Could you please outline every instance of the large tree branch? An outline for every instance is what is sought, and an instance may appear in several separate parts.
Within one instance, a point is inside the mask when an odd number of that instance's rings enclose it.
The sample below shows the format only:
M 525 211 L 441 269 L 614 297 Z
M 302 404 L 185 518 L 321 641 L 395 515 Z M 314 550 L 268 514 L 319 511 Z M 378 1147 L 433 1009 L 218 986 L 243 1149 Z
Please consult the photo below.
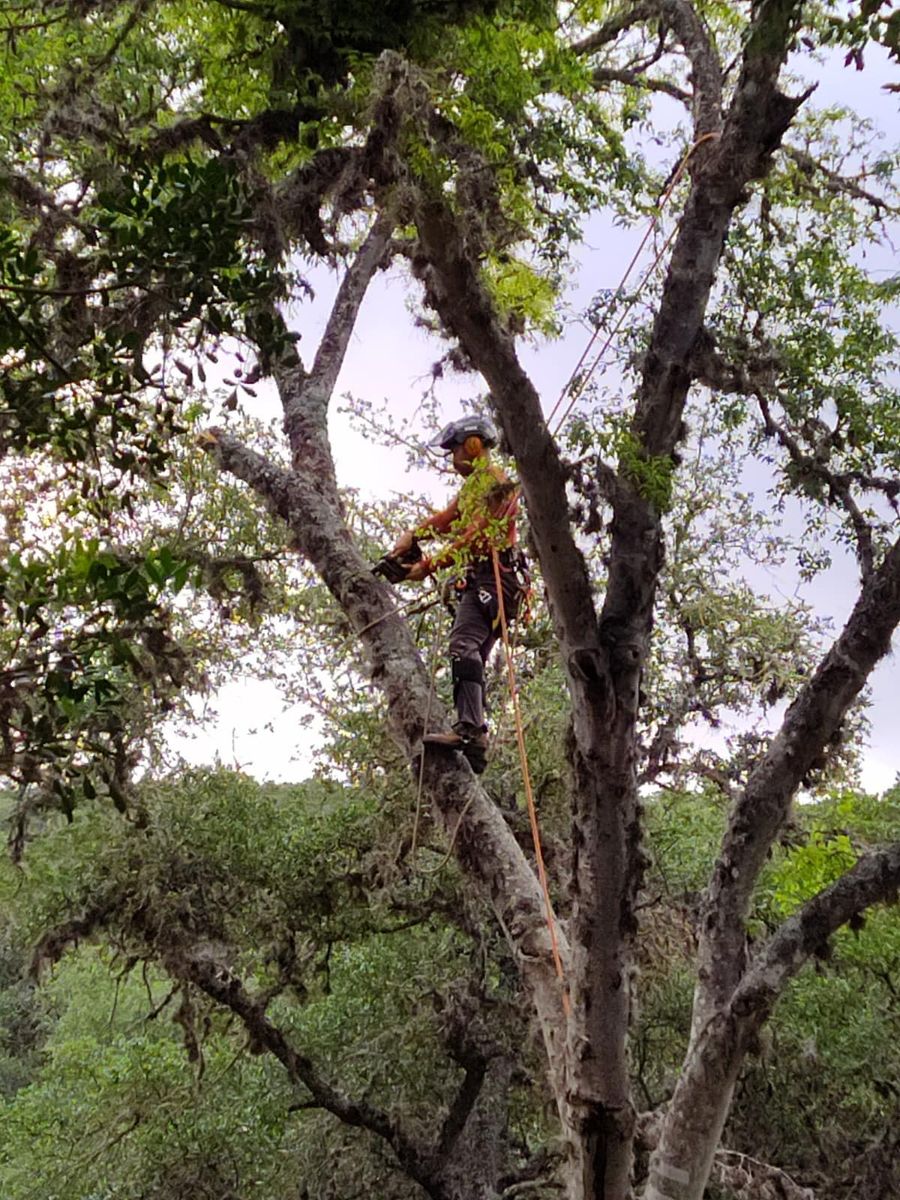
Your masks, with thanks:
M 802 100 L 787 99 L 778 89 L 778 80 L 802 0 L 763 0 L 755 9 L 736 90 L 721 130 L 715 126 L 702 132 L 701 122 L 714 120 L 711 105 L 695 107 L 697 136 L 708 139 L 691 154 L 691 187 L 678 231 L 644 363 L 631 434 L 634 440 L 620 464 L 620 485 L 614 503 L 607 593 L 601 615 L 601 631 L 607 644 L 616 700 L 603 799 L 621 808 L 627 822 L 636 805 L 636 721 L 640 674 L 648 652 L 658 579 L 663 555 L 659 496 L 648 484 L 665 470 L 683 433 L 682 416 L 690 383 L 692 354 L 703 327 L 704 315 L 734 210 L 745 199 L 747 184 L 767 172 L 771 156 Z M 725 1070 L 716 1080 L 701 1055 L 696 1072 L 686 1071 L 681 1098 L 667 1116 L 662 1142 L 646 1192 L 651 1200 L 673 1195 L 673 1180 L 684 1200 L 700 1200 L 727 1111 L 735 1075 Z M 588 846 L 593 845 L 599 879 L 606 826 L 600 810 L 584 814 Z M 579 946 L 579 930 L 573 913 L 573 946 Z M 695 1015 L 700 1023 L 703 1004 L 696 1004 Z
M 479 1015 L 479 1009 L 484 1001 L 483 988 L 454 988 L 441 1014 L 444 1039 L 450 1054 L 465 1073 L 442 1124 L 438 1142 L 437 1159 L 446 1162 L 450 1160 L 471 1117 L 484 1093 L 489 1071 L 509 1077 L 512 1065 L 504 1049 L 493 1037 Z M 457 1158 L 465 1157 L 465 1148 Z
M 722 70 L 718 54 L 706 26 L 692 5 L 685 0 L 656 0 L 656 8 L 660 17 L 670 26 L 681 43 L 691 64 L 691 81 L 693 89 L 694 138 L 719 130 L 722 119 Z
M 438 1157 L 444 1161 L 452 1152 L 481 1094 L 487 1070 L 488 1061 L 479 1055 L 469 1057 L 463 1065 L 464 1076 L 456 1095 L 449 1108 L 441 1129 L 438 1148 Z
M 172 975 L 193 984 L 212 999 L 236 1015 L 246 1030 L 254 1046 L 267 1050 L 283 1065 L 293 1084 L 306 1088 L 317 1106 L 331 1113 L 346 1125 L 367 1130 L 384 1140 L 391 1148 L 405 1173 L 419 1184 L 432 1200 L 451 1200 L 438 1175 L 433 1169 L 433 1154 L 403 1129 L 396 1117 L 364 1100 L 353 1099 L 336 1088 L 325 1079 L 310 1058 L 298 1051 L 280 1028 L 271 1021 L 262 1005 L 247 992 L 241 980 L 214 961 L 200 955 L 180 954 L 165 964 Z
M 777 88 L 779 75 L 803 0 L 764 0 L 758 5 L 745 50 L 741 74 L 719 137 L 694 152 L 694 180 L 673 252 L 644 367 L 640 400 L 635 426 L 650 455 L 668 454 L 677 440 L 684 395 L 690 382 L 689 359 L 702 329 L 702 320 L 732 212 L 745 198 L 745 185 L 767 173 L 771 156 L 804 98 L 785 97 Z M 698 138 L 708 131 L 697 124 L 694 129 Z
M 339 497 L 322 473 L 320 463 L 328 457 L 321 433 L 295 471 L 278 467 L 223 431 L 209 431 L 203 441 L 223 469 L 248 483 L 272 513 L 287 523 L 296 548 L 312 563 L 359 635 L 364 650 L 366 670 L 383 695 L 394 735 L 411 759 L 420 755 L 425 714 L 431 711 L 432 728 L 448 719 L 430 695 L 429 677 L 405 621 L 396 611 L 390 589 L 372 576 L 369 564 L 363 560 L 340 511 Z M 423 764 L 423 790 L 460 863 L 491 904 L 506 935 L 541 1022 L 551 1062 L 559 1061 L 564 1036 L 562 998 L 555 972 L 542 894 L 535 874 L 496 805 L 491 802 L 460 755 L 428 753 Z M 567 941 L 558 931 L 564 964 L 568 957 Z
M 314 252 L 327 259 L 333 252 L 325 236 L 320 210 L 327 195 L 337 188 L 343 176 L 354 173 L 362 162 L 363 150 L 356 146 L 334 146 L 318 151 L 311 161 L 298 168 L 275 189 L 275 203 L 287 236 L 303 237 Z
M 715 1152 L 711 1175 L 717 1183 L 733 1194 L 733 1200 L 817 1200 L 814 1191 L 799 1184 L 780 1167 L 751 1157 L 744 1153 L 722 1147 Z M 653 1151 L 657 1148 L 666 1108 L 661 1107 L 641 1113 L 638 1119 L 637 1139 L 645 1150 Z
M 736 801 L 701 912 L 698 975 L 691 1039 L 682 1074 L 664 1123 L 660 1144 L 653 1161 L 646 1200 L 660 1200 L 671 1195 L 671 1181 L 679 1182 L 679 1198 L 700 1200 L 750 1035 L 766 1017 L 786 981 L 810 952 L 852 913 L 897 889 L 897 846 L 862 863 L 788 921 L 745 976 L 745 920 L 752 891 L 775 835 L 785 820 L 793 794 L 828 740 L 834 735 L 876 663 L 887 653 L 900 616 L 900 542 L 896 543 L 864 586 L 844 630 L 788 711 L 781 728 Z
M 701 926 L 698 1002 L 694 1020 L 699 1024 L 708 1019 L 710 1012 L 728 1002 L 744 966 L 744 922 L 754 886 L 774 838 L 788 815 L 791 799 L 822 750 L 835 734 L 878 661 L 890 651 L 892 635 L 900 622 L 900 544 L 898 540 L 866 582 L 842 632 L 787 712 L 780 730 L 749 779 L 734 808 L 704 902 Z
M 648 484 L 671 466 L 671 454 L 683 434 L 682 415 L 691 379 L 690 358 L 699 335 L 733 211 L 744 198 L 746 184 L 761 174 L 797 106 L 778 92 L 777 81 L 799 3 L 793 0 L 775 22 L 767 52 L 760 50 L 754 26 L 738 91 L 719 134 L 718 66 L 712 72 L 701 33 L 696 33 L 696 67 L 708 87 L 695 106 L 695 135 L 709 139 L 692 154 L 691 184 L 645 360 L 631 432 L 635 441 L 622 458 L 614 500 L 608 583 L 600 624 L 612 694 L 606 738 L 597 740 L 598 755 L 588 764 L 598 783 L 597 804 L 583 806 L 576 816 L 580 835 L 575 862 L 576 892 L 572 920 L 573 962 L 585 948 L 589 960 L 607 966 L 610 940 L 626 948 L 635 922 L 635 892 L 640 876 L 637 842 L 637 721 L 641 673 L 648 653 L 659 573 L 663 556 L 659 495 Z M 692 1197 L 702 1194 L 727 1104 L 720 1086 L 721 1104 L 704 1135 L 692 1145 Z M 609 1000 L 595 984 L 600 973 L 594 970 L 586 996 L 591 1046 L 607 1047 L 610 1023 L 596 1012 Z M 592 889 L 615 888 L 616 906 L 592 900 Z M 595 1070 L 587 1076 L 600 1087 Z M 651 1187 L 662 1189 L 666 1184 L 657 1179 Z M 686 29 L 683 42 L 695 35 Z
M 776 0 L 763 0 L 751 31 L 741 78 L 719 137 L 695 150 L 691 189 L 679 228 L 644 363 L 632 430 L 645 460 L 661 471 L 683 433 L 682 416 L 693 369 L 693 355 L 702 333 L 704 315 L 733 212 L 744 199 L 746 184 L 762 173 L 799 103 L 782 96 L 776 84 L 800 0 L 782 3 L 774 15 L 770 11 Z M 614 507 L 613 536 L 608 590 L 600 623 L 633 655 L 638 671 L 646 654 L 657 576 L 663 558 L 658 508 L 633 482 L 634 468 L 623 462 L 623 484 Z M 769 20 L 768 41 L 761 47 L 760 23 Z M 698 115 L 697 134 L 701 134 L 700 120 L 711 120 L 711 107 L 705 118 Z
M 814 190 L 812 182 L 818 174 L 821 178 L 821 184 L 824 190 L 836 195 L 845 195 L 869 205 L 878 215 L 897 214 L 900 209 L 874 193 L 861 187 L 855 179 L 843 176 L 798 147 L 787 145 L 782 148 L 784 153 L 797 164 L 801 172 L 809 182 L 810 189 Z
M 753 21 L 748 31 L 740 73 L 717 153 L 725 162 L 736 152 L 745 160 L 749 148 L 756 161 L 750 163 L 744 182 L 763 177 L 768 169 L 771 155 L 778 147 L 797 110 L 813 91 L 814 86 L 794 99 L 784 94 L 777 88 L 780 73 L 803 12 L 804 0 L 760 0 L 753 10 Z
M 572 700 L 573 732 L 574 881 L 568 1054 L 569 1124 L 580 1131 L 572 1143 L 586 1196 L 603 1185 L 611 1198 L 627 1193 L 632 1120 L 625 1046 L 630 999 L 627 984 L 635 895 L 640 885 L 641 862 L 637 846 L 636 790 L 624 783 L 613 726 L 617 699 L 610 685 L 610 660 L 599 633 L 586 564 L 561 513 L 567 512 L 567 473 L 544 421 L 537 393 L 518 360 L 513 339 L 501 323 L 459 227 L 443 200 L 422 200 L 416 215 L 425 265 L 417 267 L 427 286 L 429 299 L 487 381 L 510 449 L 518 466 Z M 631 711 L 637 704 L 637 687 L 628 699 Z
M 733 1200 L 817 1200 L 814 1191 L 798 1183 L 782 1169 L 772 1164 L 764 1162 L 738 1151 L 722 1149 L 716 1152 L 713 1164 L 712 1176 L 716 1183 L 727 1190 Z
M 383 265 L 384 255 L 393 231 L 393 215 L 389 212 L 381 212 L 375 219 L 360 248 L 346 272 L 340 286 L 311 369 L 303 384 L 303 407 L 314 406 L 321 410 L 326 409 L 345 357 L 359 311 L 370 283 L 377 269 Z M 290 420 L 290 408 L 285 408 L 286 423 Z
M 710 1012 L 701 1028 L 695 1025 L 685 1065 L 662 1125 L 659 1141 L 652 1157 L 646 1200 L 692 1200 L 701 1196 L 728 1107 L 731 1092 L 748 1049 L 788 983 L 809 957 L 823 948 L 829 936 L 844 923 L 877 902 L 896 900 L 900 879 L 900 842 L 866 856 L 841 878 L 807 902 L 779 928 L 720 1007 Z
M 683 89 L 668 81 L 654 78 L 645 74 L 642 70 L 616 69 L 612 68 L 598 67 L 592 72 L 592 80 L 595 87 L 599 88 L 610 82 L 616 82 L 650 91 L 666 94 L 684 103 L 688 103 L 691 99 L 691 95 Z
M 588 56 L 614 42 L 622 33 L 635 26 L 656 20 L 671 28 L 680 42 L 691 64 L 692 96 L 671 84 L 647 79 L 634 70 L 618 71 L 603 67 L 596 68 L 594 78 L 596 84 L 611 80 L 633 83 L 670 94 L 680 100 L 693 100 L 697 136 L 718 129 L 721 122 L 721 98 L 722 80 L 719 59 L 706 27 L 692 6 L 684 0 L 650 0 L 632 6 L 606 21 L 596 30 L 572 46 L 572 50 L 579 55 Z
M 288 351 L 273 367 L 284 413 L 284 426 L 295 467 L 301 472 L 313 470 L 323 495 L 332 499 L 338 494 L 332 456 L 327 435 L 327 415 L 328 405 L 351 338 L 359 311 L 374 273 L 382 263 L 393 228 L 392 215 L 383 213 L 377 216 L 357 253 L 347 269 L 338 291 L 311 369 L 307 374 L 303 369 L 296 354 Z
M 865 854 L 854 866 L 836 881 L 803 904 L 774 934 L 750 965 L 735 992 L 731 1005 L 733 1011 L 742 1017 L 752 1018 L 757 1027 L 766 1019 L 788 983 L 810 957 L 824 949 L 830 936 L 840 927 L 870 907 L 881 902 L 896 902 L 900 883 L 900 841 L 882 849 Z
M 502 324 L 458 224 L 447 205 L 441 200 L 423 200 L 416 214 L 422 257 L 413 265 L 426 285 L 428 302 L 438 311 L 446 328 L 457 337 L 488 384 L 506 442 L 516 460 L 529 512 L 529 519 L 551 605 L 551 610 L 561 654 L 571 684 L 580 690 L 596 672 L 600 647 L 591 585 L 583 557 L 567 524 L 558 517 L 568 509 L 567 489 L 568 471 L 546 426 L 538 393 L 518 359 L 513 337 Z M 590 740 L 586 726 L 596 719 L 592 706 L 573 705 L 576 730 L 585 727 L 585 740 Z
M 680 225 L 644 363 L 632 430 L 641 456 L 654 475 L 664 470 L 683 432 L 682 415 L 694 368 L 693 355 L 702 333 L 704 315 L 733 212 L 744 197 L 746 184 L 761 174 L 799 102 L 787 99 L 777 90 L 777 80 L 800 0 L 783 3 L 771 14 L 775 0 L 763 0 L 751 31 L 741 77 L 720 136 L 695 150 L 691 189 Z M 646 493 L 632 461 L 620 463 L 621 485 L 615 500 L 609 580 L 600 627 L 614 644 L 624 667 L 620 694 L 626 699 L 633 692 L 647 651 L 657 579 L 663 556 L 658 501 Z M 705 116 L 698 114 L 696 132 L 702 137 L 702 121 L 712 121 L 712 102 Z M 761 45 L 760 23 L 769 20 L 768 41 Z M 633 738 L 633 729 L 622 729 L 622 737 Z
M 774 420 L 768 400 L 762 393 L 757 393 L 758 400 L 767 435 L 775 437 L 787 452 L 793 464 L 807 481 L 825 485 L 832 500 L 842 507 L 850 520 L 857 546 L 857 557 L 863 581 L 870 576 L 874 568 L 875 551 L 872 528 L 857 504 L 852 494 L 849 480 L 830 471 L 826 463 L 814 455 L 805 451 L 798 440 L 785 427 Z
M 641 2 L 625 7 L 618 13 L 604 22 L 590 34 L 572 44 L 571 49 L 575 54 L 587 56 L 612 43 L 625 31 L 653 18 L 657 11 L 657 5 L 650 0 L 641 0 Z

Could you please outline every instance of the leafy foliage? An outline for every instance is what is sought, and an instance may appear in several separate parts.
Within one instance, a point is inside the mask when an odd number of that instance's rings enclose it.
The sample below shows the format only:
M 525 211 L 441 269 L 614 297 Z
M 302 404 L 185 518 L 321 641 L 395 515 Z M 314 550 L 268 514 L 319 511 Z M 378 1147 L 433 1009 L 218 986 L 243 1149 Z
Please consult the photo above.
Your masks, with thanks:
M 219 1198 L 234 1193 L 272 1200 L 299 1181 L 316 1197 L 341 1180 L 402 1198 L 413 1193 L 366 1135 L 352 1133 L 307 1101 L 271 1055 L 258 1056 L 245 1031 L 177 973 L 177 956 L 197 949 L 268 997 L 271 1019 L 344 1086 L 403 1109 L 426 1133 L 436 1128 L 459 1071 L 447 1049 L 455 1014 L 470 988 L 482 988 L 496 1053 L 510 1055 L 516 1065 L 504 1117 L 513 1168 L 545 1143 L 547 1131 L 540 1095 L 530 1081 L 535 1056 L 505 952 L 455 883 L 452 869 L 430 875 L 431 853 L 414 868 L 396 859 L 396 814 L 334 784 L 263 788 L 235 774 L 194 774 L 145 791 L 143 824 L 131 827 L 101 805 L 79 811 L 73 827 L 53 829 L 31 849 L 25 878 L 4 866 L 0 886 L 10 946 L 25 947 L 29 930 L 64 929 L 74 908 L 100 913 L 95 934 L 72 953 L 45 936 L 42 953 L 62 958 L 38 990 L 21 980 L 21 951 L 5 951 L 0 1003 L 6 1040 L 0 1172 L 5 1197 L 25 1200 L 38 1170 L 49 1195 L 86 1199 L 100 1187 L 161 1197 L 193 1186 Z M 731 1145 L 771 1157 L 805 1179 L 819 1171 L 822 1196 L 844 1198 L 843 1156 L 863 1152 L 867 1188 L 885 1187 L 887 1165 L 878 1132 L 888 1126 L 900 1070 L 889 989 L 897 966 L 896 924 L 887 913 L 873 913 L 863 930 L 841 938 L 829 963 L 799 981 L 743 1081 L 732 1123 Z M 655 864 L 647 894 L 659 897 L 648 911 L 640 966 L 645 995 L 634 1040 L 635 1085 L 651 1107 L 669 1095 L 689 1023 L 692 900 L 708 870 L 724 815 L 713 794 L 660 798 L 647 808 Z M 798 813 L 798 824 L 813 832 L 840 820 L 852 840 L 881 840 L 889 831 L 894 803 L 847 795 Z M 791 881 L 808 887 L 807 858 L 801 845 L 780 852 L 766 891 L 777 898 Z M 810 1113 L 821 1133 L 814 1149 L 809 1144 Z M 875 1054 L 880 1066 L 874 1075 L 863 1067 Z
M 148 1187 L 154 1196 L 205 1173 L 210 1189 L 230 1186 L 273 1198 L 290 1178 L 303 1178 L 311 1194 L 328 1194 L 331 1155 L 349 1153 L 346 1179 L 370 1177 L 392 1194 L 407 1195 L 366 1139 L 349 1142 L 332 1116 L 318 1113 L 270 1056 L 255 1058 L 260 1048 L 179 975 L 179 963 L 195 953 L 242 977 L 270 1006 L 271 1019 L 345 1087 L 414 1113 L 424 1132 L 435 1129 L 459 1071 L 448 1051 L 457 1011 L 471 988 L 481 989 L 495 1017 L 491 1032 L 496 1054 L 510 1053 L 522 1035 L 513 979 L 498 941 L 485 935 L 449 872 L 413 874 L 397 859 L 393 814 L 332 784 L 263 789 L 240 776 L 194 774 L 147 790 L 141 824 L 131 827 L 104 807 L 79 810 L 73 828 L 50 831 L 29 853 L 27 877 L 16 882 L 8 866 L 3 873 L 3 899 L 13 903 L 20 932 L 57 929 L 43 937 L 38 956 L 62 958 L 74 901 L 113 954 L 87 948 L 64 958 L 42 995 L 50 1031 L 33 1084 L 16 1089 L 2 1116 L 4 1151 L 0 1171 L 5 1196 L 26 1195 L 36 1163 L 44 1162 L 48 1185 L 69 1196 L 89 1196 L 101 1177 L 108 1188 Z M 75 1160 L 64 1147 L 83 1129 Z M 9 981 L 3 1004 L 14 1003 L 16 983 Z
M 377 265 L 408 261 L 422 324 L 453 343 L 432 374 L 472 369 L 479 341 L 556 334 L 575 241 L 600 207 L 624 225 L 654 213 L 660 240 L 725 201 L 696 189 L 717 146 L 684 130 L 653 98 L 699 110 L 705 72 L 715 66 L 714 125 L 744 77 L 781 51 L 788 25 L 792 63 L 837 40 L 858 65 L 868 38 L 895 49 L 895 20 L 876 2 L 848 15 L 812 10 L 794 39 L 790 6 L 558 6 L 542 0 L 392 0 L 385 4 L 220 0 L 85 4 L 50 0 L 4 12 L 0 114 L 0 441 L 5 483 L 0 581 L 0 770 L 18 789 L 7 801 L 22 876 L 3 868 L 0 943 L 0 1182 L 5 1197 L 24 1200 L 41 1176 L 47 1196 L 234 1197 L 365 1193 L 406 1199 L 455 1149 L 484 1193 L 551 1195 L 558 1185 L 551 1087 L 521 983 L 534 947 L 514 955 L 463 878 L 451 847 L 440 839 L 384 717 L 398 697 L 371 698 L 339 570 L 298 566 L 276 482 L 288 456 L 277 432 L 244 412 L 269 377 L 280 388 L 295 467 L 324 427 L 329 358 L 352 325 L 355 254 L 374 213 L 391 226 Z M 664 297 L 698 288 L 691 272 L 604 294 L 588 315 L 598 332 L 632 313 L 618 346 L 621 385 L 590 384 L 566 434 L 558 529 L 575 530 L 589 588 L 578 639 L 602 630 L 604 655 L 557 654 L 560 614 L 538 600 L 516 647 L 526 741 L 558 915 L 576 928 L 578 854 L 568 852 L 585 764 L 565 687 L 582 661 L 610 728 L 640 710 L 627 746 L 591 760 L 633 798 L 630 883 L 643 923 L 635 976 L 643 997 L 632 1039 L 632 1085 L 649 1109 L 670 1101 L 687 1044 L 700 910 L 731 802 L 757 770 L 782 707 L 805 693 L 826 633 L 801 602 L 774 603 L 751 568 L 793 558 L 811 579 L 843 542 L 870 580 L 896 523 L 897 342 L 887 317 L 897 289 L 870 277 L 860 253 L 880 246 L 896 209 L 895 159 L 842 111 L 821 112 L 766 131 L 733 212 L 704 325 L 670 361 L 652 357 Z M 729 1136 L 816 1181 L 825 1200 L 846 1200 L 843 1155 L 863 1155 L 866 1200 L 890 1179 L 890 1122 L 898 1085 L 889 1003 L 898 956 L 894 929 L 878 911 L 794 990 L 742 1082 Z M 160 751 L 160 720 L 246 662 L 313 709 L 325 736 L 319 779 L 279 791 L 228 773 L 138 774 Z M 800 781 L 808 793 L 762 875 L 743 934 L 758 942 L 895 832 L 892 807 L 857 795 L 860 713 L 852 711 Z M 495 745 L 484 785 L 513 848 L 533 856 L 504 679 L 488 671 Z M 601 623 L 591 598 L 614 591 L 621 529 L 638 514 L 630 559 L 654 558 L 647 623 L 624 649 L 635 670 L 630 695 L 608 697 L 620 634 L 642 602 L 639 587 L 619 589 L 625 615 Z M 473 266 L 465 301 L 481 305 L 474 348 L 449 319 L 436 255 L 426 253 L 428 210 L 446 215 L 456 267 Z M 345 492 L 342 554 L 379 545 L 422 506 L 410 497 L 372 506 Z M 318 353 L 303 363 L 292 326 L 323 265 L 351 263 Z M 255 447 L 267 510 L 202 455 L 237 434 Z M 699 383 L 652 452 L 658 383 Z M 753 454 L 779 509 L 802 514 L 793 536 L 752 497 L 743 461 Z M 443 613 L 410 605 L 421 650 L 440 644 Z M 640 785 L 654 864 L 638 902 Z M 433 391 L 418 426 L 389 430 L 421 461 L 420 431 L 438 414 Z M 49 979 L 39 991 L 22 976 L 29 943 Z M 801 1114 L 814 1112 L 830 1136 L 811 1148 Z M 433 693 L 449 703 L 453 685 L 445 664 L 433 673 Z M 496 899 L 505 882 L 492 862 L 484 891 Z M 482 1195 L 469 1176 L 445 1194 Z M 789 104 L 773 84 L 771 101 L 786 123 Z

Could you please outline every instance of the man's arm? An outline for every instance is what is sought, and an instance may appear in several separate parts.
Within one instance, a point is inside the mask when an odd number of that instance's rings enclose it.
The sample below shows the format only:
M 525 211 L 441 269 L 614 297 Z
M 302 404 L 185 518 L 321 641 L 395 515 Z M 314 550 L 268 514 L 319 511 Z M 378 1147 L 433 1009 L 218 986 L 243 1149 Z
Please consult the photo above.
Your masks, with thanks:
M 439 534 L 447 532 L 459 515 L 458 499 L 454 498 L 450 505 L 443 510 L 434 513 L 425 519 L 416 527 L 403 533 L 390 552 L 390 557 L 398 557 L 408 552 L 414 539 L 427 540 Z
M 487 511 L 475 517 L 465 529 L 461 531 L 453 541 L 432 558 L 425 557 L 413 567 L 408 578 L 412 581 L 423 579 L 435 571 L 458 563 L 464 551 L 478 548 L 481 554 L 489 554 L 489 544 L 481 546 L 481 536 L 493 522 L 513 515 L 518 505 L 518 489 L 498 472 L 498 488 L 486 500 Z

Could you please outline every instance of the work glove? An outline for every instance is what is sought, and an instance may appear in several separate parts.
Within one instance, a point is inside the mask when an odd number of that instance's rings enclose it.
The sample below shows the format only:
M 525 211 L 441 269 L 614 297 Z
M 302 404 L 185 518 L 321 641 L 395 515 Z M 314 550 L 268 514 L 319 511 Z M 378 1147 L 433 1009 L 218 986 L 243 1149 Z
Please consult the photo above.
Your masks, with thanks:
M 414 540 L 414 535 L 413 531 L 406 531 L 400 537 L 389 553 L 389 557 L 399 558 L 406 554 L 411 550 Z
M 406 582 L 422 581 L 432 573 L 432 568 L 431 561 L 427 558 L 422 558 L 413 564 L 409 569 L 406 576 Z

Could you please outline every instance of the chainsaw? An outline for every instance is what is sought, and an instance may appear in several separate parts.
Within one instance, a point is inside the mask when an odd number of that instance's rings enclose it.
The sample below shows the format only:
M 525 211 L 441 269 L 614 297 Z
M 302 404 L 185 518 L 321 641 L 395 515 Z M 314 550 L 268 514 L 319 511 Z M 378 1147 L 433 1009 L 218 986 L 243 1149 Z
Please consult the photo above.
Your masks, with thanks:
M 417 540 L 414 540 L 409 550 L 399 556 L 383 555 L 372 568 L 372 573 L 376 576 L 380 576 L 389 582 L 396 584 L 404 581 L 413 565 L 422 559 L 423 552 Z

